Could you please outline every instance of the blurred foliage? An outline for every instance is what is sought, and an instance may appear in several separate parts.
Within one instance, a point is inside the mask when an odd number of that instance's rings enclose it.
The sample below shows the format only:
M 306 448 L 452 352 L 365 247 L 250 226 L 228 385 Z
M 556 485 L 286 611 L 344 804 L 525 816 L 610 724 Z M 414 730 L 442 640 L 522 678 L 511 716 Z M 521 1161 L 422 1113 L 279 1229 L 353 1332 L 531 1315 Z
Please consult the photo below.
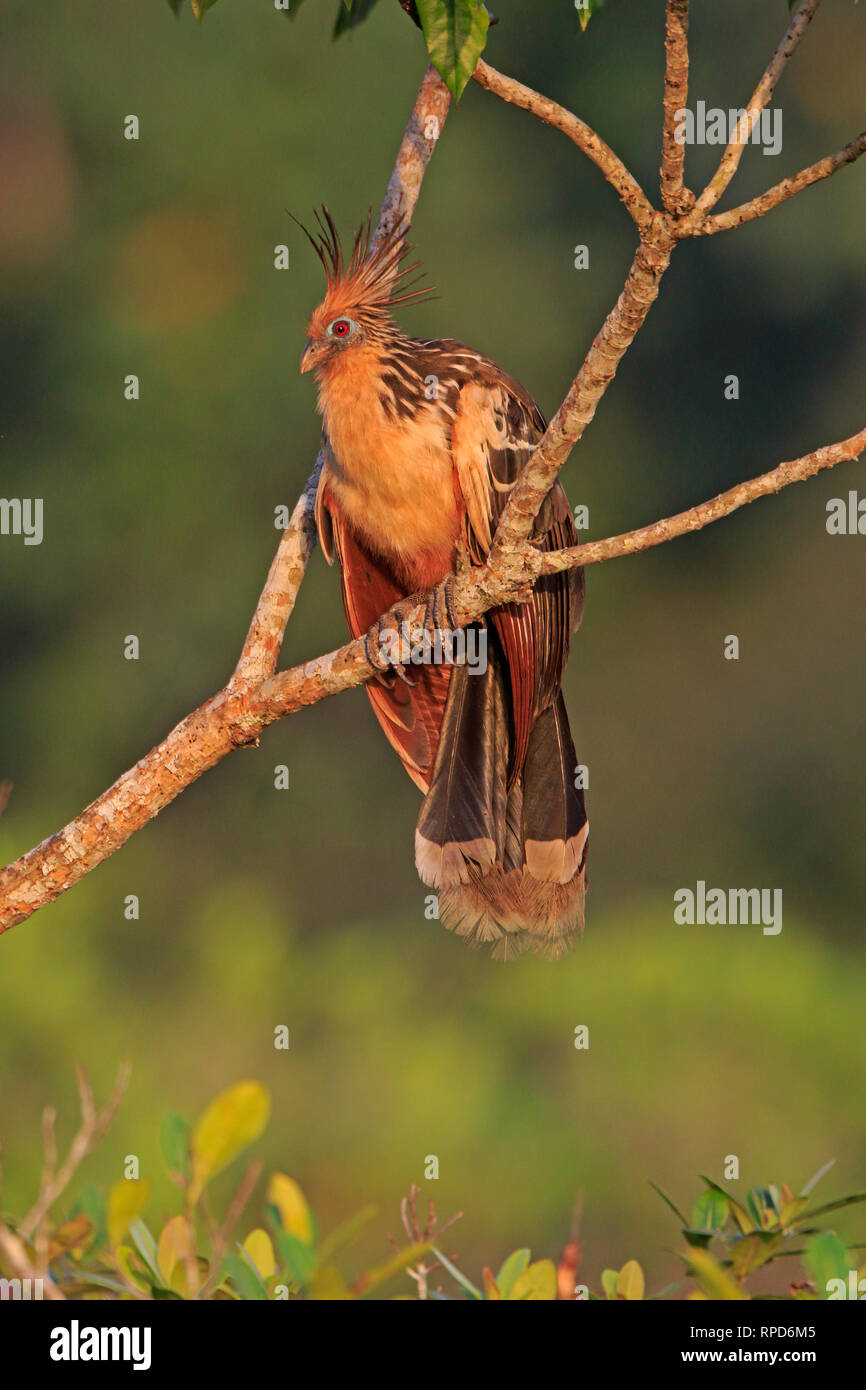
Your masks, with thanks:
M 689 1223 L 664 1193 L 659 1193 L 684 1225 L 682 1233 L 690 1249 L 684 1259 L 688 1274 L 696 1279 L 699 1287 L 690 1297 L 720 1300 L 749 1298 L 745 1281 L 758 1270 L 782 1258 L 800 1257 L 812 1277 L 812 1281 L 790 1282 L 790 1296 L 797 1300 L 833 1297 L 832 1280 L 841 1277 L 847 1290 L 852 1270 L 858 1282 L 866 1276 L 866 1262 L 857 1272 L 848 1249 L 835 1232 L 815 1220 L 866 1201 L 866 1191 L 811 1207 L 809 1195 L 832 1163 L 825 1164 L 795 1195 L 788 1185 L 751 1188 L 741 1202 L 711 1179 L 704 1177 L 705 1189 L 693 1205 Z
M 143 1220 L 150 1196 L 150 1181 L 127 1177 L 114 1184 L 106 1197 L 90 1184 L 73 1205 L 70 1216 L 53 1224 L 50 1203 L 31 1240 L 23 1240 L 29 1266 L 71 1298 L 277 1299 L 350 1300 L 376 1292 L 403 1273 L 412 1277 L 417 1298 L 447 1299 L 462 1295 L 472 1301 L 553 1301 L 559 1297 L 638 1301 L 645 1297 L 645 1276 L 636 1259 L 601 1274 L 602 1295 L 579 1284 L 578 1259 L 532 1261 L 529 1248 L 516 1249 L 504 1259 L 496 1275 L 485 1265 L 480 1289 L 439 1247 L 442 1235 L 457 1217 L 439 1228 L 432 1199 L 423 1230 L 417 1212 L 418 1189 L 414 1186 L 400 1208 L 409 1243 L 401 1247 L 392 1237 L 393 1255 L 350 1280 L 335 1261 L 376 1215 L 375 1207 L 364 1208 L 328 1236 L 320 1239 L 317 1221 L 296 1181 L 281 1171 L 272 1172 L 264 1193 L 267 1227 L 255 1226 L 242 1239 L 237 1230 L 259 1173 L 252 1164 L 223 1216 L 216 1215 L 208 1196 L 209 1183 L 259 1137 L 270 1113 L 271 1098 L 263 1085 L 247 1080 L 219 1093 L 194 1126 L 172 1113 L 164 1119 L 161 1134 L 162 1157 L 172 1181 L 181 1189 L 181 1210 L 165 1217 L 158 1234 Z M 811 1208 L 808 1196 L 829 1163 L 795 1196 L 787 1186 L 751 1189 L 741 1204 L 709 1178 L 683 1234 L 691 1249 L 684 1263 L 698 1287 L 686 1295 L 693 1299 L 745 1299 L 747 1277 L 776 1259 L 800 1254 L 812 1278 L 790 1286 L 790 1297 L 801 1299 L 856 1296 L 861 1278 L 866 1286 L 866 1264 L 854 1271 L 849 1252 L 834 1230 L 814 1224 L 815 1219 L 866 1200 L 864 1192 Z M 0 1270 L 9 1279 L 20 1277 L 22 1270 L 0 1259 Z M 797 1235 L 810 1237 L 805 1248 L 791 1249 L 788 1242 Z M 455 1290 L 442 1289 L 440 1270 L 454 1282 Z M 709 1252 L 713 1241 L 725 1247 L 724 1258 Z M 682 1223 L 685 1219 L 667 1196 L 660 1194 Z M 650 1297 L 659 1298 L 680 1288 L 675 1284 Z
M 153 1137 L 168 1106 L 191 1112 L 229 1076 L 260 1076 L 274 1104 L 262 1145 L 274 1170 L 290 1154 L 324 1230 L 373 1200 L 383 1209 L 439 1156 L 438 1206 L 465 1205 L 461 1264 L 498 1271 L 519 1231 L 541 1252 L 560 1249 L 577 1192 L 584 1195 L 581 1241 L 588 1269 L 622 1268 L 638 1248 L 651 1291 L 682 1276 L 660 1211 L 644 1200 L 647 1171 L 673 1192 L 738 1152 L 745 1183 L 838 1153 L 840 1190 L 856 1190 L 864 1170 L 862 1009 L 866 823 L 860 757 L 866 733 L 866 651 L 861 638 L 866 559 L 862 538 L 826 535 L 826 501 L 864 484 L 852 464 L 639 558 L 589 569 L 587 616 L 575 643 L 565 692 L 581 759 L 589 765 L 593 836 L 586 940 L 568 961 L 500 970 L 428 921 L 412 858 L 418 795 L 383 742 L 362 691 L 327 701 L 268 731 L 259 748 L 226 759 L 76 890 L 0 940 L 0 1107 L 7 1209 L 33 1187 L 41 1097 L 60 1092 L 76 1056 L 105 1082 L 119 1055 L 133 1058 L 138 1085 L 109 1145 L 89 1159 L 93 1183 L 111 1189 L 127 1152 L 141 1153 L 153 1211 L 171 1208 Z M 44 544 L 0 541 L 0 776 L 15 785 L 0 827 L 0 861 L 15 858 L 75 814 L 230 674 L 275 547 L 274 506 L 293 503 L 314 461 L 320 431 L 310 384 L 296 375 L 306 317 L 322 293 L 320 269 L 285 214 L 327 201 L 346 231 L 380 200 L 425 61 L 419 33 L 394 4 L 377 4 L 366 23 L 332 45 L 334 6 L 308 0 L 292 25 L 271 6 L 220 0 L 200 26 L 160 5 L 70 0 L 47 20 L 27 0 L 7 0 L 0 118 L 1 494 L 45 498 Z M 659 300 L 563 476 L 572 504 L 589 506 L 591 539 L 649 522 L 860 426 L 866 353 L 862 160 L 753 224 L 678 251 Z M 566 139 L 470 85 L 444 127 L 412 230 L 441 298 L 404 316 L 411 333 L 456 336 L 494 357 L 552 411 L 620 288 L 633 251 L 633 229 L 612 192 Z M 572 4 L 497 0 L 486 57 L 573 108 L 615 147 L 648 191 L 658 186 L 664 6 L 615 0 L 581 37 Z M 865 7 L 826 0 L 773 99 L 784 106 L 784 150 L 776 160 L 749 148 L 727 201 L 733 205 L 844 144 L 861 128 Z M 784 4 L 693 5 L 691 92 L 713 106 L 743 102 L 785 25 Z M 784 887 L 784 930 L 773 939 L 746 928 L 675 928 L 672 893 L 694 881 Z M 345 633 L 336 575 L 314 556 L 284 645 L 287 664 L 339 645 Z M 359 1267 L 376 1267 L 382 1244 L 367 1225 L 358 1237 Z M 689 184 L 708 176 L 716 150 L 688 150 Z M 739 663 L 720 656 L 728 632 L 741 635 Z M 141 400 L 123 400 L 126 373 L 140 375 Z M 723 377 L 740 375 L 740 401 L 724 401 Z M 122 659 L 127 633 L 140 635 L 141 660 Z M 574 244 L 590 246 L 590 271 L 574 270 Z M 218 1204 L 228 1201 L 227 1172 L 208 1183 Z M 290 766 L 290 790 L 274 790 L 274 765 Z M 123 139 L 126 114 L 140 116 L 140 140 Z M 278 243 L 290 245 L 290 271 L 273 268 Z M 590 1049 L 573 1049 L 576 1025 L 590 1027 Z M 273 1048 L 279 1025 L 291 1030 L 289 1051 Z M 776 1263 L 749 1280 L 773 1288 Z

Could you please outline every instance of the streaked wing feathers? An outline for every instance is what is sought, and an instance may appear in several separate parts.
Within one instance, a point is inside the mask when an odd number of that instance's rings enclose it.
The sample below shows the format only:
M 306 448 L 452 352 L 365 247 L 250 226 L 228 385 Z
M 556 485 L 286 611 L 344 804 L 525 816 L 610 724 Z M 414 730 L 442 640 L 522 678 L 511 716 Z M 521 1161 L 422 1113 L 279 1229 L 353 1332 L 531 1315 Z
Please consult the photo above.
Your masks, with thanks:
M 488 553 L 495 529 L 513 485 L 545 430 L 545 422 L 538 407 L 526 391 L 492 364 L 481 359 L 471 380 L 460 390 L 452 433 L 455 474 L 465 507 L 465 540 L 472 560 L 481 563 Z M 579 625 L 583 604 L 583 575 L 581 571 L 542 578 L 528 604 L 500 607 L 489 614 L 504 649 L 510 670 L 515 740 L 511 760 L 512 773 L 522 765 L 534 719 L 554 701 L 568 657 L 571 631 Z M 578 537 L 562 485 L 556 483 L 545 501 L 533 530 L 547 550 L 573 545 Z

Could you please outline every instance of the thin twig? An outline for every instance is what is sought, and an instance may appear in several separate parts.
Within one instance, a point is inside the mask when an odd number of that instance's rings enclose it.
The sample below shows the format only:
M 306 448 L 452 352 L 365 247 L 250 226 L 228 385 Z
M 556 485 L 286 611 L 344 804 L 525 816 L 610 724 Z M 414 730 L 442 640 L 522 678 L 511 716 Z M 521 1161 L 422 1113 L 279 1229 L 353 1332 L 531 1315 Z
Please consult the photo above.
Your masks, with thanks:
M 866 152 L 866 130 L 839 151 L 820 160 L 797 174 L 783 180 L 762 194 L 726 212 L 709 216 L 695 226 L 690 234 L 700 236 L 714 234 L 720 231 L 732 229 L 760 217 L 813 184 L 829 177 L 840 169 L 853 162 Z
M 842 462 L 856 460 L 866 449 L 866 427 L 842 442 L 821 447 L 795 460 L 781 463 L 771 471 L 737 485 L 712 499 L 673 516 L 623 534 L 544 555 L 541 564 L 542 573 L 560 572 L 578 565 L 585 566 L 620 556 L 637 553 L 703 527 L 728 515 L 758 498 L 774 494 L 790 484 L 801 481 Z
M 92 1091 L 86 1071 L 79 1065 L 77 1072 L 81 1113 L 81 1122 L 72 1141 L 66 1158 L 58 1171 L 52 1175 L 49 1181 L 41 1186 L 36 1202 L 18 1227 L 18 1234 L 22 1240 L 28 1240 L 67 1186 L 82 1161 L 100 1142 L 110 1125 L 127 1087 L 132 1066 L 126 1062 L 121 1064 L 113 1091 L 102 1110 L 98 1112 L 94 1110 Z
M 30 1260 L 23 1240 L 0 1220 L 0 1253 L 19 1279 L 30 1280 L 37 1288 L 36 1281 L 41 1280 L 41 1298 L 51 1301 L 66 1301 L 65 1296 L 50 1277 L 40 1273 Z M 31 1289 L 31 1293 L 36 1297 L 35 1289 Z
M 242 1179 L 229 1205 L 223 1222 L 212 1242 L 211 1257 L 207 1277 L 198 1297 L 204 1299 L 218 1282 L 222 1262 L 232 1234 L 249 1201 L 262 1170 L 262 1161 L 254 1160 L 249 1163 Z
M 821 0 L 802 0 L 792 17 L 787 29 L 757 86 L 743 115 L 738 121 L 737 130 L 725 149 L 716 172 L 695 203 L 693 216 L 695 223 L 715 205 L 728 186 L 736 171 L 757 119 L 770 101 L 780 76 L 801 41 L 819 6 Z
M 473 74 L 474 81 L 508 103 L 521 107 L 566 134 L 599 169 L 616 191 L 638 228 L 642 231 L 652 223 L 655 211 L 637 181 L 621 160 L 598 134 L 585 122 L 558 103 L 492 67 L 483 60 L 479 60 Z

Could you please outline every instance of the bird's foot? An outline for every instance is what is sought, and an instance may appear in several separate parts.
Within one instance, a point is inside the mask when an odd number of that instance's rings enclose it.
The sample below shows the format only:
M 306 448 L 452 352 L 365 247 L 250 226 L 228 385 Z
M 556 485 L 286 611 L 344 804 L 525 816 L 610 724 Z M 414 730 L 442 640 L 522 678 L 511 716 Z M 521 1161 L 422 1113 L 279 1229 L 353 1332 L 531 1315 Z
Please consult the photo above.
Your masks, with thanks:
M 426 632 L 432 635 L 443 630 L 456 631 L 460 625 L 457 619 L 455 600 L 455 576 L 450 574 L 430 592 L 425 608 L 423 626 Z
M 397 678 L 409 687 L 414 687 L 417 683 L 408 677 L 402 664 L 390 661 L 383 653 L 383 647 L 387 642 L 391 642 L 396 634 L 393 626 L 386 626 L 384 618 L 380 617 L 364 636 L 365 654 L 370 665 L 374 667 L 377 681 L 387 688 L 392 688 Z

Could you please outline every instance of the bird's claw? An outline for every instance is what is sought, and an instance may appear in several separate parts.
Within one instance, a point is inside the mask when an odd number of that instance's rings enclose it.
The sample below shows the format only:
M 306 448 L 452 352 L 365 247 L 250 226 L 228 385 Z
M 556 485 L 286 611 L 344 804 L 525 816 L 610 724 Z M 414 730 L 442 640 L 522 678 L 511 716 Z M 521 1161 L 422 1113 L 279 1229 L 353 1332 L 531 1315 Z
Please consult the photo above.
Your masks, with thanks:
M 381 616 L 374 625 L 364 636 L 364 651 L 369 664 L 375 669 L 377 682 L 389 689 L 393 686 L 395 677 L 400 679 L 407 687 L 414 688 L 417 683 L 406 675 L 404 666 L 390 662 L 382 656 L 382 636 L 385 631 L 394 629 L 386 629 Z
M 453 575 L 449 575 L 430 592 L 425 609 L 423 624 L 425 630 L 430 633 L 444 630 L 441 618 L 444 612 L 445 628 L 453 632 L 459 627 L 456 614 L 454 597 L 455 579 Z

